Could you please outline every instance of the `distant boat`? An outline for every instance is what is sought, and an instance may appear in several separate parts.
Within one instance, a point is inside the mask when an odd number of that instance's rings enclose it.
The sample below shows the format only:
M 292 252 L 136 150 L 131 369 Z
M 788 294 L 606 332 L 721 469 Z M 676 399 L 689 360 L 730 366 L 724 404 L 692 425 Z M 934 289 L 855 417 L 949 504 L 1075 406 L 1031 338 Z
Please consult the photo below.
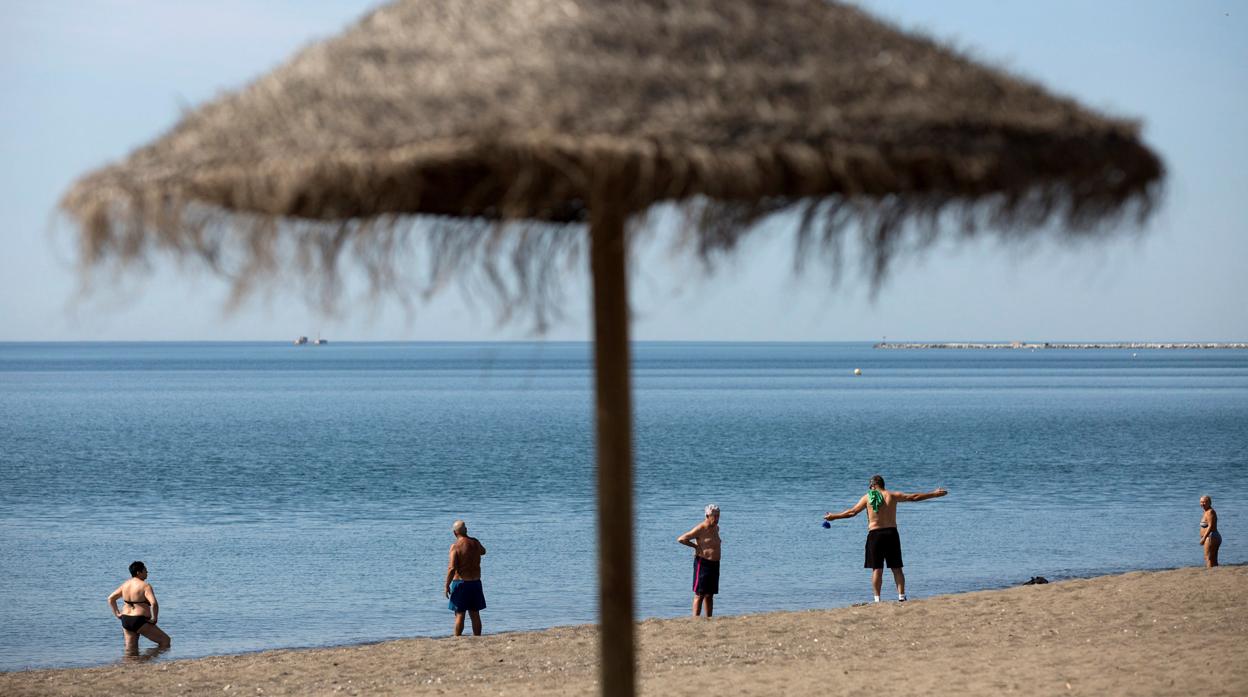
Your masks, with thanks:
M 304 345 L 308 343 L 308 338 L 305 336 L 299 336 L 294 340 L 293 344 L 298 346 L 299 345 Z M 319 338 L 318 341 L 319 344 Z
M 315 340 L 314 345 L 324 345 L 329 343 L 328 340 L 319 337 Z

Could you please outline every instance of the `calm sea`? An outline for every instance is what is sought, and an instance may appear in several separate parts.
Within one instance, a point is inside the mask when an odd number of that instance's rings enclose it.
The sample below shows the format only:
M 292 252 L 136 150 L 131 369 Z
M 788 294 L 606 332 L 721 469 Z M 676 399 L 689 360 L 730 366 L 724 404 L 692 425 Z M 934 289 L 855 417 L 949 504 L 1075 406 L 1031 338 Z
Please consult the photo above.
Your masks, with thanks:
M 590 347 L 584 344 L 158 344 L 0 344 L 0 594 L 6 599 L 0 643 L 0 669 L 98 664 L 119 660 L 123 638 L 104 601 L 135 558 L 147 562 L 161 605 L 161 626 L 175 638 L 167 658 L 448 634 L 452 619 L 441 593 L 452 519 L 462 516 L 485 545 L 486 630 L 493 632 L 592 622 L 595 618 L 595 552 Z M 852 505 L 875 472 L 901 491 L 948 487 L 948 498 L 905 505 L 899 516 L 911 597 L 1012 585 L 1038 574 L 1051 579 L 1198 564 L 1199 495 L 1212 494 L 1224 534 L 1223 562 L 1242 563 L 1248 545 L 1248 351 L 878 351 L 865 344 L 642 343 L 635 348 L 638 604 L 641 617 L 671 617 L 689 612 L 691 553 L 673 540 L 700 520 L 706 502 L 721 504 L 724 555 L 719 614 L 840 606 L 869 599 L 869 575 L 861 569 L 865 516 L 821 529 L 820 515 Z

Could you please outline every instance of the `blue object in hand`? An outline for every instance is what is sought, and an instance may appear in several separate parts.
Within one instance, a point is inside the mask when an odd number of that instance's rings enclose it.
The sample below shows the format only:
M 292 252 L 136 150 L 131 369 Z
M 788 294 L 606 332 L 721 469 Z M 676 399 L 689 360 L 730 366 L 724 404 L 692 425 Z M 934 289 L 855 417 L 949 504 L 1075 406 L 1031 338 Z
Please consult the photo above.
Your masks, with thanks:
M 830 528 L 831 526 L 830 522 L 825 520 L 824 522 L 823 520 L 822 527 L 825 528 Z

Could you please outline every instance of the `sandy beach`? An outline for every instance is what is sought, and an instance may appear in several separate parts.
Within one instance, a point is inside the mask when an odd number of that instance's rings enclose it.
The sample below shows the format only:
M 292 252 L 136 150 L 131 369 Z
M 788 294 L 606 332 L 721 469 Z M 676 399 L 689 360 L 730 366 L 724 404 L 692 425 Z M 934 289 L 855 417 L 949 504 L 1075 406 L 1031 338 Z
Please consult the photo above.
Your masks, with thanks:
M 870 685 L 893 686 L 896 694 L 1248 695 L 1248 566 L 1145 572 L 848 608 L 718 618 L 649 620 L 639 624 L 642 689 L 647 695 L 851 695 Z M 46 670 L 0 674 L 0 695 L 298 695 L 361 694 L 584 695 L 595 690 L 596 630 L 592 625 L 460 639 L 414 639 L 331 649 L 270 651 L 253 654 L 63 670 Z

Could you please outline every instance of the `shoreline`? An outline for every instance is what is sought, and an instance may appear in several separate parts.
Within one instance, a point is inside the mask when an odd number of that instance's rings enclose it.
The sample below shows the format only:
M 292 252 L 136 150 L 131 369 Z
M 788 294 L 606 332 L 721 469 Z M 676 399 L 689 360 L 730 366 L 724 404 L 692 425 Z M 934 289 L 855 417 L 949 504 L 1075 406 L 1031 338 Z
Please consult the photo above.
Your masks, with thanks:
M 710 621 L 687 618 L 646 620 L 638 623 L 640 685 L 649 694 L 704 694 L 709 687 L 725 694 L 853 694 L 882 666 L 919 677 L 907 684 L 906 692 L 960 692 L 987 695 L 1012 690 L 1050 693 L 1229 694 L 1248 692 L 1248 667 L 1239 648 L 1248 632 L 1248 610 L 1240 600 L 1248 587 L 1248 565 L 1207 570 L 1195 567 L 1123 574 L 945 595 L 899 603 L 717 617 Z M 485 635 L 481 638 L 409 638 L 329 648 L 279 649 L 229 655 L 81 668 L 39 669 L 0 673 L 0 693 L 11 695 L 65 695 L 131 692 L 161 694 L 434 694 L 452 690 L 467 694 L 580 694 L 595 690 L 598 634 L 594 624 Z
M 449 633 L 409 634 L 342 643 L 312 644 L 298 644 L 251 649 L 227 653 L 209 653 L 162 659 L 158 657 L 149 660 L 161 663 L 242 657 L 271 652 L 292 652 L 359 648 L 399 641 L 425 640 L 436 641 L 453 638 Z M 781 615 L 806 612 L 830 612 L 849 608 L 869 606 L 870 602 L 855 602 L 843 605 L 719 614 L 716 619 Z M 112 667 L 129 663 L 120 656 L 104 662 L 29 667 L 12 669 L 0 669 L 0 675 L 40 671 L 60 671 L 87 670 Z M 1151 573 L 1173 571 L 1190 567 L 1146 567 L 1148 568 L 1110 569 L 1102 573 L 1045 578 L 1051 583 L 1057 583 L 1117 576 L 1129 573 Z M 1024 581 L 996 584 L 921 597 L 915 600 L 963 596 L 971 593 L 1003 591 L 1024 585 Z M 485 636 L 524 635 L 543 632 L 596 626 L 591 623 L 579 624 L 559 624 L 542 627 L 500 630 L 496 632 L 487 632 Z M 635 620 L 635 624 L 685 619 L 686 615 L 670 616 L 657 615 Z M 886 574 L 884 586 L 884 599 L 894 594 L 891 577 Z M 140 654 L 145 650 L 154 650 L 155 646 L 145 639 L 140 641 Z M 1246 562 L 1223 564 L 1228 567 L 1248 566 Z M 148 662 L 148 658 L 134 662 Z M 465 633 L 471 633 L 466 626 Z

